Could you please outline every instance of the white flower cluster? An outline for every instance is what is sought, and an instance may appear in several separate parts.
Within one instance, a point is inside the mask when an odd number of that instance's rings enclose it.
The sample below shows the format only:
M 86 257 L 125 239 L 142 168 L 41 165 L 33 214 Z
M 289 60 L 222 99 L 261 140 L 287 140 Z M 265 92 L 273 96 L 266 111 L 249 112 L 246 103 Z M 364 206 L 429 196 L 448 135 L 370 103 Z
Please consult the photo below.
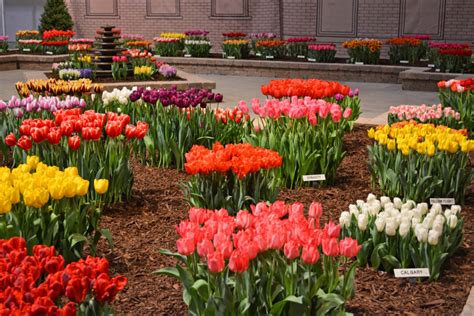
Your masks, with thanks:
M 103 104 L 107 106 L 111 103 L 119 103 L 120 105 L 124 105 L 128 104 L 130 95 L 135 89 L 136 91 L 136 87 L 132 88 L 131 90 L 126 87 L 125 87 L 120 90 L 119 89 L 115 89 L 111 92 L 104 91 L 102 95 L 102 98 Z
M 211 42 L 207 40 L 185 40 L 185 45 L 211 45 Z
M 60 79 L 63 80 L 73 80 L 77 79 L 81 77 L 81 73 L 79 70 L 75 69 L 60 69 L 58 74 Z
M 384 232 L 388 236 L 396 236 L 398 229 L 398 234 L 403 238 L 407 236 L 411 230 L 419 243 L 428 243 L 433 246 L 437 245 L 440 238 L 447 229 L 453 230 L 457 228 L 461 209 L 460 205 L 454 205 L 447 209 L 443 212 L 442 206 L 436 203 L 429 208 L 427 203 L 417 203 L 409 199 L 404 204 L 400 198 L 394 198 L 392 202 L 390 198 L 383 196 L 379 199 L 373 194 L 368 194 L 367 201 L 359 200 L 356 201 L 356 205 L 352 204 L 349 207 L 349 211 L 342 212 L 339 220 L 342 227 L 348 228 L 352 225 L 356 225 L 360 231 L 364 231 L 373 224 L 378 232 Z

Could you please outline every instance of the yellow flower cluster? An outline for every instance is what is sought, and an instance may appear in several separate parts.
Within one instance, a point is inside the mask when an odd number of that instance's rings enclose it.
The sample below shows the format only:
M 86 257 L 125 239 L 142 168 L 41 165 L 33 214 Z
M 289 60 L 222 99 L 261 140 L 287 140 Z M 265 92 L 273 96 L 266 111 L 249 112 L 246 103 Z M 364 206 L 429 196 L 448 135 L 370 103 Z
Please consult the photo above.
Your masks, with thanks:
M 24 205 L 36 208 L 40 208 L 46 205 L 50 200 L 61 200 L 65 198 L 72 198 L 87 195 L 89 188 L 89 181 L 82 178 L 78 175 L 78 169 L 75 167 L 70 167 L 61 172 L 57 166 L 49 166 L 39 161 L 38 156 L 28 156 L 26 164 L 22 164 L 11 170 L 6 167 L 0 167 L 0 214 L 5 214 L 11 211 L 13 205 L 20 203 L 22 197 Z M 94 180 L 95 189 L 97 193 L 102 194 L 106 192 L 108 188 L 108 179 Z
M 103 84 L 93 84 L 90 79 L 67 80 L 47 79 L 37 79 L 35 80 L 31 80 L 24 82 L 20 82 L 22 81 L 16 83 L 16 88 L 18 92 L 21 96 L 26 97 L 33 93 L 46 93 L 50 95 L 72 94 L 94 92 L 99 93 L 103 92 L 104 88 Z
M 375 129 L 371 128 L 368 132 L 368 136 L 376 141 L 381 145 L 386 146 L 389 151 L 397 149 L 401 151 L 403 155 L 408 155 L 411 150 L 415 151 L 419 154 L 423 155 L 427 155 L 431 157 L 435 155 L 436 151 L 447 152 L 453 154 L 459 151 L 466 153 L 474 151 L 474 140 L 470 140 L 466 137 L 467 131 L 451 129 L 444 126 L 436 126 L 432 124 L 420 124 L 412 121 L 410 122 L 402 122 L 391 125 L 380 126 Z
M 83 55 L 85 56 L 80 56 L 76 59 L 80 62 L 88 63 L 92 63 L 92 56 L 90 55 Z
M 20 30 L 16 32 L 16 36 L 20 37 L 27 36 L 35 36 L 39 35 L 39 31 L 35 30 Z
M 151 76 L 153 72 L 153 68 L 150 66 L 136 66 L 134 69 L 134 75 L 142 76 L 141 75 Z
M 248 45 L 249 43 L 249 41 L 247 40 L 227 40 L 223 41 L 223 44 L 226 45 Z
M 164 38 L 172 38 L 183 39 L 187 36 L 183 33 L 161 33 L 160 36 Z
M 372 39 L 354 39 L 356 40 L 347 41 L 343 43 L 343 47 L 349 49 L 351 49 L 365 46 L 368 47 L 371 52 L 376 52 L 380 50 L 382 46 L 382 42 L 378 40 Z

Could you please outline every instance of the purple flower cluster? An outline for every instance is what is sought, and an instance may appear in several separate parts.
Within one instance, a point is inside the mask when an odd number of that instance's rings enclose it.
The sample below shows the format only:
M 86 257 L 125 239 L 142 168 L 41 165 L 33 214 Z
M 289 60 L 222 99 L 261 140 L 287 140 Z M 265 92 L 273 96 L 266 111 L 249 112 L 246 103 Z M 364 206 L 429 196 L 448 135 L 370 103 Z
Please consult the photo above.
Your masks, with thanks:
M 159 72 L 163 77 L 168 78 L 175 77 L 177 73 L 177 69 L 174 67 L 167 64 L 160 65 Z
M 180 108 L 197 107 L 205 108 L 209 102 L 221 102 L 223 98 L 222 94 L 216 93 L 216 94 L 209 90 L 203 89 L 191 88 L 187 90 L 178 90 L 176 86 L 169 89 L 164 88 L 156 89 L 146 89 L 141 87 L 130 94 L 130 99 L 133 103 L 141 99 L 145 102 L 152 104 L 156 104 L 158 101 L 164 106 L 176 106 Z
M 31 113 L 32 112 L 39 112 L 43 111 L 54 112 L 61 109 L 82 108 L 86 108 L 86 102 L 84 99 L 80 99 L 74 96 L 67 96 L 63 100 L 57 97 L 45 97 L 41 96 L 38 98 L 33 97 L 33 95 L 30 95 L 26 98 L 20 99 L 13 95 L 10 100 L 6 102 L 0 100 L 0 112 L 4 112 L 8 110 L 12 110 L 17 117 L 22 117 L 24 111 Z
M 188 30 L 190 31 L 186 31 L 185 34 L 187 36 L 203 36 L 203 37 L 208 35 L 209 33 L 208 31 L 204 30 Z
M 276 38 L 276 35 L 273 33 L 269 33 L 263 32 L 261 33 L 251 33 L 249 36 L 250 39 L 260 40 L 261 39 L 271 39 Z
M 350 98 L 356 97 L 358 96 L 360 92 L 358 88 L 354 89 L 356 90 L 350 90 L 347 96 Z M 345 96 L 342 94 L 339 93 L 335 95 L 335 99 L 338 101 L 340 101 L 344 100 Z
M 80 73 L 80 77 L 83 78 L 92 78 L 93 76 L 93 70 L 89 68 L 85 68 L 87 69 L 79 69 Z

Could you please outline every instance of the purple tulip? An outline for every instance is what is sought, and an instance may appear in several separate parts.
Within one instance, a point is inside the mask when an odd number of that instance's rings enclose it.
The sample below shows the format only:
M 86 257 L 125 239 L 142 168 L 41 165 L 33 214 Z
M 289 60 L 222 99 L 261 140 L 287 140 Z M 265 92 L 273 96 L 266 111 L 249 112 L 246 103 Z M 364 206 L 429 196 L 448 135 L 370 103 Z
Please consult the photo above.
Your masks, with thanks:
M 219 93 L 216 93 L 215 96 L 215 101 L 218 102 L 222 102 L 223 100 L 223 95 Z

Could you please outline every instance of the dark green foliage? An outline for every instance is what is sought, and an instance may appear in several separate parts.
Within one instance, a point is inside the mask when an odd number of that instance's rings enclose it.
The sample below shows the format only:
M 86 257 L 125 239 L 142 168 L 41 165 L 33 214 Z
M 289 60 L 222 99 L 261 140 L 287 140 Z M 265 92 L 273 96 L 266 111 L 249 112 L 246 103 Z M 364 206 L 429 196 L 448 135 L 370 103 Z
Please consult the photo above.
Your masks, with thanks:
M 72 30 L 73 26 L 72 18 L 64 1 L 65 0 L 47 0 L 47 1 L 44 7 L 44 11 L 41 17 L 41 23 L 39 29 L 40 33 L 41 32 L 54 29 L 59 30 Z

